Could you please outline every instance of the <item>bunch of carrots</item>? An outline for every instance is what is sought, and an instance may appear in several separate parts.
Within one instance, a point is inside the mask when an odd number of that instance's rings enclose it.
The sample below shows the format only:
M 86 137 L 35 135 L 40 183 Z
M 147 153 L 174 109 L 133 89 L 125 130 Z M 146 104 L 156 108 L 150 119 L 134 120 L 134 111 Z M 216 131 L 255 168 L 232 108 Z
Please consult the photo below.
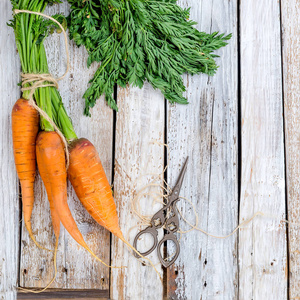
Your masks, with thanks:
M 96 149 L 90 141 L 84 138 L 77 139 L 72 123 L 65 110 L 59 93 L 56 87 L 45 81 L 46 86 L 35 89 L 33 96 L 36 103 L 50 118 L 64 136 L 68 143 L 68 149 L 65 148 L 61 138 L 54 130 L 53 125 L 39 114 L 35 108 L 29 103 L 30 89 L 34 83 L 29 81 L 23 87 L 23 94 L 21 99 L 17 100 L 12 110 L 12 125 L 13 147 L 16 169 L 20 180 L 22 195 L 23 219 L 30 236 L 37 246 L 41 247 L 35 239 L 31 227 L 31 218 L 34 202 L 34 184 L 37 166 L 46 189 L 49 202 L 54 233 L 56 238 L 55 255 L 57 250 L 61 222 L 74 239 L 97 259 L 105 264 L 101 259 L 96 256 L 86 243 L 78 228 L 69 208 L 67 200 L 67 177 L 68 177 L 80 201 L 90 214 L 99 224 L 107 229 L 131 247 L 129 243 L 125 240 L 118 224 L 118 218 L 115 203 L 112 194 L 111 188 L 106 176 Z M 46 37 L 57 28 L 55 23 L 38 15 L 22 12 L 14 15 L 13 19 L 9 25 L 14 29 L 17 47 L 21 62 L 23 74 L 49 74 L 46 55 L 43 43 Z M 42 13 L 48 4 L 58 3 L 60 0 L 11 0 L 14 10 L 29 10 L 33 12 Z M 69 165 L 67 169 L 65 151 L 69 151 Z M 62 24 L 66 20 L 57 20 Z M 54 16 L 55 20 L 60 17 Z

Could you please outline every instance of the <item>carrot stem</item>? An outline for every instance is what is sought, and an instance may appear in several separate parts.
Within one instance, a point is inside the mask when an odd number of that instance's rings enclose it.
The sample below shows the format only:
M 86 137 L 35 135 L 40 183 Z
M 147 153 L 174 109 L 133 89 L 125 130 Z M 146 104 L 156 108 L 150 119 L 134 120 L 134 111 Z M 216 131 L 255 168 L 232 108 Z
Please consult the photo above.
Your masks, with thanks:
M 21 61 L 22 73 L 49 73 L 47 59 L 44 44 L 45 37 L 49 34 L 49 28 L 45 29 L 43 26 L 43 21 L 48 22 L 48 20 L 44 20 L 41 16 L 32 15 L 32 14 L 21 13 L 14 16 L 14 19 L 10 25 L 14 28 L 17 47 Z M 38 106 L 52 118 L 66 138 L 68 140 L 72 140 L 77 138 L 72 123 L 65 110 L 59 93 L 55 87 L 43 87 L 37 89 L 34 94 L 34 98 Z M 17 3 L 17 4 L 13 2 L 13 9 L 23 9 L 38 12 L 43 12 L 49 1 L 43 0 L 24 0 Z M 40 124 L 43 131 L 53 131 L 53 126 L 41 116 Z M 23 99 L 28 99 L 29 97 L 30 91 L 23 91 Z M 30 83 L 26 86 L 29 87 Z

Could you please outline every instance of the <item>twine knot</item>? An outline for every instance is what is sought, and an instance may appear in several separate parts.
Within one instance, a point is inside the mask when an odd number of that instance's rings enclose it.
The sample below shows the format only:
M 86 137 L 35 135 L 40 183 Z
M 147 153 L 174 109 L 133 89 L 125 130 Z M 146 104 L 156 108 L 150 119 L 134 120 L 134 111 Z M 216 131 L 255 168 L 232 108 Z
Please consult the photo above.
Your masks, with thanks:
M 28 73 L 21 73 L 22 83 L 24 85 L 28 83 L 36 82 L 34 83 L 39 87 L 44 87 L 40 85 L 42 85 L 46 82 L 52 83 L 51 84 L 51 86 L 53 86 L 57 88 L 58 90 L 58 80 L 50 74 L 40 74 L 32 73 L 34 74 Z M 22 87 L 22 91 L 31 90 L 30 86 L 29 88 Z M 48 83 L 46 86 L 50 86 Z

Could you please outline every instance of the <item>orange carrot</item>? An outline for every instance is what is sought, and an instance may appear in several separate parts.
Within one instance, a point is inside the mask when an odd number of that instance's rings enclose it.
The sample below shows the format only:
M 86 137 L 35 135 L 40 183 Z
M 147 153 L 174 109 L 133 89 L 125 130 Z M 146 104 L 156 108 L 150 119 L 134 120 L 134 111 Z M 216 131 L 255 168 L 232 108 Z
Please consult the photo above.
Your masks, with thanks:
M 87 245 L 83 237 L 78 228 L 69 208 L 67 201 L 67 177 L 64 148 L 63 144 L 57 133 L 52 131 L 53 132 L 40 132 L 37 138 L 36 143 L 37 160 L 38 166 L 42 180 L 47 187 L 48 195 L 51 195 L 52 201 L 59 218 L 65 228 L 74 239 L 97 259 L 107 266 L 102 260 L 97 257 Z
M 92 143 L 88 139 L 81 138 L 71 143 L 70 148 L 70 163 L 68 171 L 68 177 L 80 201 L 93 218 L 101 225 L 110 231 L 115 235 L 121 239 L 124 239 L 118 223 L 118 217 L 115 204 L 110 185 L 107 179 L 98 154 Z
M 59 218 L 67 230 L 79 244 L 83 243 L 85 244 L 82 236 L 77 228 L 75 221 L 72 216 L 67 203 L 67 178 L 64 147 L 60 138 L 56 132 L 46 132 L 44 131 L 39 133 L 36 142 L 36 148 L 38 168 L 42 179 L 47 190 L 47 194 L 50 195 L 50 198 L 53 203 Z
M 50 209 L 52 221 L 53 230 L 57 241 L 58 238 L 59 240 L 60 228 L 60 219 L 55 207 L 52 194 L 52 190 L 51 185 L 47 171 L 46 165 L 43 163 L 43 159 L 41 155 L 40 147 L 37 146 L 36 156 L 38 165 L 39 172 L 44 183 L 46 190 L 50 207 Z M 36 140 L 40 140 L 40 136 L 45 134 L 45 131 L 44 133 L 40 133 L 38 139 Z
M 96 150 L 92 144 L 86 139 L 75 140 L 71 145 L 70 156 L 69 177 L 80 200 L 94 218 L 102 225 L 112 232 L 124 242 L 132 249 L 139 254 L 124 238 L 118 224 L 118 218 L 115 205 L 110 186 L 106 177 Z M 98 258 L 87 245 L 82 236 L 70 211 L 67 201 L 67 184 L 66 180 L 67 174 L 66 169 L 64 147 L 62 141 L 56 132 L 41 132 L 38 136 L 36 143 L 37 159 L 40 174 L 44 184 L 49 184 L 49 189 L 51 192 L 53 203 L 61 222 L 72 237 L 98 260 L 108 267 L 111 267 Z M 148 258 L 144 258 L 149 261 L 159 276 L 159 274 L 152 262 Z M 43 163 L 43 167 L 39 166 Z
M 143 256 L 124 238 L 118 223 L 118 217 L 115 203 L 110 186 L 97 151 L 91 142 L 86 139 L 82 138 L 72 142 L 69 148 L 69 156 L 70 162 L 68 170 L 68 177 L 80 201 L 90 214 L 97 222 L 123 241 L 126 245 L 141 257 L 148 260 L 162 281 L 162 279 L 159 273 L 150 259 Z
M 49 176 L 48 175 L 46 165 L 42 162 L 43 158 L 42 159 L 40 149 L 41 148 L 37 147 L 36 155 L 37 159 L 39 172 L 44 183 L 46 190 L 50 207 L 50 209 L 52 221 L 53 230 L 56 238 L 54 256 L 54 271 L 55 269 L 54 275 L 52 279 L 46 287 L 38 292 L 42 292 L 48 288 L 52 283 L 55 280 L 57 273 L 56 258 L 59 239 L 60 231 L 60 219 L 55 207 L 52 194 L 52 190 Z M 40 132 L 39 136 L 43 134 L 41 133 Z
M 35 142 L 39 127 L 39 116 L 36 110 L 29 104 L 28 100 L 22 99 L 18 99 L 12 110 L 12 125 L 13 147 L 14 156 L 17 173 L 21 184 L 22 200 L 23 211 L 25 227 L 26 227 L 31 238 L 38 247 L 45 249 L 37 243 L 32 233 L 31 218 L 34 201 L 34 185 L 36 170 Z

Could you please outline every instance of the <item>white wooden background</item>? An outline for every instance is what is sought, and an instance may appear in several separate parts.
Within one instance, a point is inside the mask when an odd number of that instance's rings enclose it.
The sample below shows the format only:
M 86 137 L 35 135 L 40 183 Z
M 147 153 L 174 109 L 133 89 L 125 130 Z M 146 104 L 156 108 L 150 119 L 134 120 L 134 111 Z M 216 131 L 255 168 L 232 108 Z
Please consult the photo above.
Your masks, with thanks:
M 300 299 L 300 242 L 299 229 L 292 223 L 300 223 L 300 101 L 300 37 L 300 2 L 296 0 L 213 0 L 179 0 L 180 5 L 191 8 L 191 19 L 198 21 L 197 28 L 206 32 L 219 31 L 234 34 L 228 46 L 218 51 L 220 68 L 215 76 L 184 76 L 189 106 L 168 105 L 159 91 L 154 91 L 147 83 L 142 90 L 130 87 L 116 90 L 119 111 L 116 115 L 106 106 L 102 97 L 92 111 L 92 118 L 84 118 L 82 95 L 97 65 L 88 70 L 86 66 L 86 51 L 70 42 L 71 70 L 66 78 L 60 84 L 60 91 L 67 110 L 71 117 L 78 135 L 89 138 L 97 147 L 109 179 L 114 179 L 114 190 L 122 231 L 131 242 L 139 227 L 132 229 L 138 222 L 131 210 L 130 200 L 135 181 L 143 174 L 162 172 L 165 162 L 164 148 L 153 144 L 153 140 L 168 143 L 170 150 L 170 165 L 167 172 L 167 181 L 173 185 L 185 157 L 189 155 L 190 159 L 181 194 L 191 199 L 199 214 L 199 227 L 215 235 L 225 235 L 258 211 L 265 213 L 265 217 L 259 217 L 245 227 L 237 234 L 225 240 L 213 239 L 196 230 L 185 235 L 180 240 L 181 251 L 177 262 L 167 271 L 158 269 L 164 279 L 164 286 L 152 269 L 137 262 L 124 245 L 95 223 L 83 209 L 71 188 L 69 188 L 69 203 L 79 227 L 92 249 L 107 262 L 113 265 L 128 265 L 122 270 L 104 268 L 82 249 L 62 229 L 58 257 L 58 276 L 52 288 L 100 290 L 99 297 L 117 299 L 172 299 L 203 300 L 224 299 L 267 300 Z M 11 16 L 10 0 L 0 0 L 0 91 L 2 98 L 0 105 L 0 177 L 0 299 L 16 299 L 16 286 L 44 287 L 52 275 L 52 256 L 35 247 L 20 222 L 19 188 L 13 161 L 10 111 L 21 93 L 18 86 L 20 67 L 12 29 L 5 25 Z M 36 203 L 33 216 L 33 229 L 38 241 L 51 248 L 54 241 L 45 190 L 37 176 L 36 191 Z M 62 74 L 65 68 L 64 45 L 60 36 L 54 35 L 46 40 L 50 71 L 55 75 Z M 181 212 L 191 220 L 193 215 L 190 205 L 182 201 L 178 204 Z M 66 3 L 48 9 L 47 13 L 68 12 Z M 150 214 L 156 210 L 145 201 L 142 208 Z M 280 218 L 288 218 L 290 225 L 280 222 Z M 144 178 L 139 184 L 143 185 L 148 181 Z

